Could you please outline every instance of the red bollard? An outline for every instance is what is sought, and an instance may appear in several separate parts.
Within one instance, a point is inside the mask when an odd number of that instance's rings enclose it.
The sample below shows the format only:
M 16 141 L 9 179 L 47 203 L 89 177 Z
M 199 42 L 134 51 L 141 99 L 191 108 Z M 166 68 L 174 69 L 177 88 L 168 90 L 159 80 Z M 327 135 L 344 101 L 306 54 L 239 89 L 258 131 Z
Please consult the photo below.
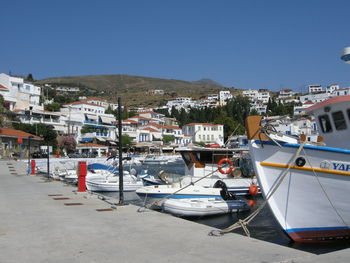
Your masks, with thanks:
M 35 175 L 36 161 L 35 160 L 31 160 L 31 175 Z
M 87 163 L 84 161 L 79 161 L 78 164 L 78 192 L 85 192 L 86 190 L 86 183 L 87 167 Z
M 57 150 L 56 149 L 56 153 L 55 157 L 58 158 L 59 158 L 59 151 Z

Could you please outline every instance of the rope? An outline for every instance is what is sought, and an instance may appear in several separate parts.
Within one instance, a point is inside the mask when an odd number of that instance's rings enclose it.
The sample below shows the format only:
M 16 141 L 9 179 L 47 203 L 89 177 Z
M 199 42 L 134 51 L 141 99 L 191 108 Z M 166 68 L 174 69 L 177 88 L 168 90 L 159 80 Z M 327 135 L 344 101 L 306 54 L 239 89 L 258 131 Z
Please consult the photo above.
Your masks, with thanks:
M 292 166 L 291 164 L 295 162 L 304 146 L 306 143 L 306 141 L 303 141 L 291 160 L 290 161 L 286 170 L 282 172 L 280 176 L 277 179 L 274 184 L 266 195 L 266 198 L 262 204 L 252 213 L 244 219 L 239 221 L 228 227 L 224 229 L 217 231 L 211 231 L 208 235 L 214 236 L 218 236 L 217 232 L 220 235 L 230 232 L 235 229 L 240 228 L 242 228 L 248 237 L 250 237 L 250 233 L 247 227 L 250 222 L 256 217 L 265 206 L 268 202 L 268 201 L 273 195 L 277 190 L 282 183 L 289 171 Z

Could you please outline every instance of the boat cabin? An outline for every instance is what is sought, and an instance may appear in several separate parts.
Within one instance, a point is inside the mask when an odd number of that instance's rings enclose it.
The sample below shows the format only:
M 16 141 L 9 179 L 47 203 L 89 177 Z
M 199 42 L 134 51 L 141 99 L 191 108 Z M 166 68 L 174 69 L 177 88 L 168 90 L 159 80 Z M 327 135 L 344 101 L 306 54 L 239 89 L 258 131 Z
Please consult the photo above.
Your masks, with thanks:
M 332 147 L 350 149 L 350 141 L 347 139 L 350 134 L 350 95 L 345 96 L 338 96 L 316 104 L 306 109 L 306 113 L 314 115 L 318 125 L 318 130 L 320 134 L 324 137 L 324 141 L 327 147 Z
M 185 175 L 196 177 L 202 177 L 210 173 L 214 176 L 221 178 L 233 177 L 233 174 L 225 174 L 218 171 L 218 163 L 223 159 L 227 158 L 231 160 L 234 159 L 238 159 L 243 150 L 239 149 L 217 148 L 191 147 L 186 148 L 178 148 L 176 151 L 180 153 L 185 163 Z M 237 166 L 233 161 L 233 167 Z M 228 168 L 223 169 L 229 169 Z

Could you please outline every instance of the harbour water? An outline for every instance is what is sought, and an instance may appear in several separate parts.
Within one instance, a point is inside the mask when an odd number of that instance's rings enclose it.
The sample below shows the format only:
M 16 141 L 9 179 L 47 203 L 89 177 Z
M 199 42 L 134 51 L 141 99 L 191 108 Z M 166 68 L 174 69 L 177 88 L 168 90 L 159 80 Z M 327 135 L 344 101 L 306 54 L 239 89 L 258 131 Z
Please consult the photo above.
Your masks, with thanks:
M 317 254 L 322 254 L 350 247 L 350 241 L 344 241 L 333 243 L 319 243 L 315 244 L 299 243 L 292 242 L 284 233 L 279 226 L 268 206 L 266 206 L 252 222 L 248 226 L 251 236 L 251 237 L 273 243 Z M 207 217 L 197 218 L 188 218 L 185 220 L 190 220 L 197 223 L 207 225 L 214 228 L 223 229 L 235 223 L 240 219 L 243 219 L 256 209 L 263 200 L 261 197 L 257 197 L 255 206 L 248 212 L 244 212 Z M 162 170 L 163 170 L 169 173 L 183 175 L 185 171 L 184 168 L 184 164 L 181 160 L 175 163 L 171 163 L 164 165 L 157 165 L 139 166 L 133 167 L 139 172 L 143 169 L 147 169 L 149 174 L 153 175 L 157 174 Z M 137 195 L 133 192 L 126 192 L 124 195 L 124 199 L 126 203 L 130 203 L 141 206 L 143 205 L 143 200 L 139 199 Z M 108 193 L 102 193 L 103 195 L 110 196 L 117 198 L 119 197 L 119 193 L 113 192 Z M 233 232 L 245 235 L 244 231 L 242 229 L 238 229 L 233 231 Z

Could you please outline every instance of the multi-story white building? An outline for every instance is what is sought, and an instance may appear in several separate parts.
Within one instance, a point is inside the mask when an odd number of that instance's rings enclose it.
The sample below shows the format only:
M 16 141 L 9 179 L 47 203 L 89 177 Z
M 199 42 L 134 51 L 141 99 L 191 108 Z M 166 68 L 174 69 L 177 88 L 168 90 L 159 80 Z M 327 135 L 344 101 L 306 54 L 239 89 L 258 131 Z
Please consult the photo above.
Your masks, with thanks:
M 308 93 L 312 93 L 323 92 L 323 87 L 320 85 L 308 85 Z
M 220 91 L 219 94 L 219 105 L 224 106 L 222 105 L 226 105 L 227 101 L 233 98 L 233 96 L 230 91 Z
M 303 104 L 304 105 L 298 106 L 294 106 L 294 110 L 293 114 L 294 116 L 299 115 L 305 115 L 306 113 L 305 114 L 305 109 L 309 108 L 310 106 L 314 105 L 314 103 L 310 101 L 308 101 Z
M 115 145 L 116 135 L 116 127 L 115 125 L 116 121 L 114 115 L 110 114 L 105 114 L 105 109 L 103 106 L 81 101 L 65 104 L 61 109 L 61 113 L 66 117 L 67 128 L 69 134 L 74 134 L 77 141 L 86 142 L 91 142 L 96 139 L 102 142 L 108 141 Z M 86 128 L 83 134 L 82 133 L 82 127 Z
M 100 106 L 102 106 L 106 111 L 109 108 L 113 109 L 111 110 L 116 110 L 118 108 L 118 104 L 111 103 L 104 99 L 97 97 L 89 97 L 91 98 L 86 98 L 81 101 L 85 102 L 90 103 Z
M 43 110 L 43 106 L 40 103 L 41 88 L 30 83 L 26 83 L 23 78 L 9 75 L 2 73 L 0 75 L 0 93 L 4 98 L 6 108 L 12 111 L 17 109 L 22 110 Z
M 191 124 L 183 125 L 182 130 L 183 134 L 192 136 L 192 142 L 202 142 L 210 144 L 211 143 L 216 143 L 222 145 L 224 145 L 224 136 L 223 125 L 219 124 L 201 123 L 189 123 Z
M 173 106 L 174 107 L 178 110 L 181 110 L 181 108 L 185 108 L 183 109 L 188 110 L 188 108 L 193 107 L 195 106 L 195 102 L 189 97 L 179 97 L 174 100 L 169 100 L 166 105 L 169 109 L 170 112 Z
M 270 97 L 270 93 L 268 90 L 264 89 L 257 90 L 251 89 L 247 90 L 244 90 L 242 93 L 243 96 L 247 97 L 252 101 L 258 101 L 262 103 L 268 103 Z
M 266 104 L 266 102 L 267 104 L 270 98 L 270 92 L 266 89 L 259 89 L 257 96 L 257 100 L 261 102 Z
M 308 94 L 301 96 L 300 97 L 300 101 L 303 105 L 304 104 L 309 101 L 311 101 L 313 103 L 317 103 L 328 99 L 329 97 L 330 99 L 330 94 L 326 93 L 317 93 L 313 94 Z
M 292 90 L 288 89 L 283 89 L 279 91 L 278 99 L 279 97 L 279 99 L 283 99 L 291 97 L 295 94 Z
M 339 90 L 337 89 L 341 89 L 340 88 L 338 84 L 332 84 L 326 87 L 326 92 L 330 94 L 334 93 L 334 91 Z

